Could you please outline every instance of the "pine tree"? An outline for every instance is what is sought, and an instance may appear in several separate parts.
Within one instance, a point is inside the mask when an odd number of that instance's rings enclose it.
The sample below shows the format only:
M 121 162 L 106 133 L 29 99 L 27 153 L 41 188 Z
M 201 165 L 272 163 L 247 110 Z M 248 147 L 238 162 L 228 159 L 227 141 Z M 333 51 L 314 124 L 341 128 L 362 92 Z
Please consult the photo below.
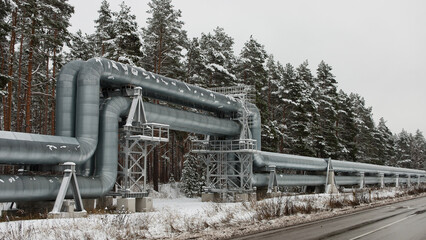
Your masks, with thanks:
M 314 129 L 317 130 L 313 132 L 314 144 L 317 158 L 318 157 L 324 158 L 329 157 L 335 158 L 338 152 L 340 151 L 337 136 L 336 124 L 337 122 L 337 102 L 338 98 L 337 89 L 337 82 L 331 72 L 332 68 L 323 61 L 319 65 L 317 70 L 316 85 L 314 97 L 317 103 L 316 110 L 317 115 Z
M 318 117 L 316 114 L 316 110 L 318 105 L 313 98 L 315 86 L 313 80 L 313 76 L 310 69 L 308 67 L 308 61 L 304 61 L 296 70 L 296 79 L 289 94 L 293 100 L 295 99 L 296 106 L 294 112 L 290 113 L 289 117 L 292 119 L 292 123 L 289 127 L 289 131 L 292 131 L 293 147 L 292 153 L 295 154 L 307 156 L 314 156 L 314 151 L 313 147 L 314 137 L 311 132 L 319 132 L 314 130 L 315 125 L 314 122 Z
M 182 30 L 183 25 L 184 23 L 180 20 L 181 16 L 181 10 L 175 10 L 170 0 L 152 0 L 148 5 L 150 9 L 146 12 L 151 15 L 147 19 L 147 27 L 142 29 L 143 49 L 143 67 L 147 70 L 155 73 L 174 78 L 181 78 L 184 74 L 182 64 L 183 50 L 187 44 L 186 31 Z
M 121 61 L 126 61 L 131 64 L 139 62 L 141 58 L 141 43 L 138 32 L 138 26 L 136 20 L 136 16 L 130 13 L 131 9 L 123 1 L 120 5 L 120 10 L 113 25 L 115 33 L 114 44 L 114 54 L 111 58 Z
M 413 163 L 412 167 L 418 169 L 424 169 L 424 164 L 426 160 L 426 140 L 423 134 L 420 130 L 417 130 L 413 137 L 413 139 L 411 149 L 411 154 Z
M 377 149 L 379 161 L 384 165 L 391 166 L 396 165 L 395 160 L 396 156 L 395 155 L 395 145 L 394 138 L 392 133 L 386 125 L 386 121 L 382 118 L 381 117 L 377 126 L 377 135 L 376 139 L 378 139 L 378 147 Z
M 267 75 L 266 86 L 263 87 L 262 95 L 266 96 L 267 104 L 267 110 L 266 123 L 265 129 L 268 131 L 264 134 L 269 137 L 268 142 L 270 143 L 270 147 L 271 151 L 280 151 L 280 139 L 282 139 L 283 125 L 280 119 L 282 116 L 280 102 L 279 98 L 280 98 L 279 86 L 282 82 L 282 76 L 279 67 L 283 68 L 278 61 L 276 63 L 272 54 L 267 57 L 265 68 L 266 66 Z
M 225 33 L 223 28 L 218 27 L 213 30 L 213 34 L 210 33 L 206 34 L 203 33 L 199 41 L 201 57 L 203 68 L 199 75 L 207 82 L 209 87 L 220 86 L 231 86 L 236 82 L 236 78 L 233 72 L 232 68 L 234 64 L 235 60 L 233 49 L 233 45 L 234 41 L 230 36 Z
M 204 169 L 197 158 L 192 154 L 188 153 L 184 155 L 184 163 L 182 173 L 181 184 L 181 191 L 188 197 L 195 197 L 201 195 L 202 187 L 205 186 L 205 179 L 204 174 L 205 170 Z
M 203 78 L 201 72 L 204 70 L 203 57 L 201 53 L 200 44 L 198 38 L 194 38 L 191 40 L 189 40 L 187 50 L 186 59 L 184 64 L 185 66 L 185 78 L 188 83 L 194 84 L 198 86 L 205 87 L 207 87 L 206 81 Z
M 295 68 L 291 64 L 287 63 L 285 67 L 279 69 L 280 73 L 282 76 L 282 81 L 279 87 L 279 97 L 281 104 L 281 111 L 282 115 L 281 117 L 283 126 L 282 127 L 282 136 L 281 151 L 288 153 L 292 152 L 291 149 L 294 149 L 293 145 L 296 141 L 295 135 L 293 131 L 294 123 L 295 112 L 297 107 L 300 103 L 300 87 L 297 83 L 296 72 Z
M 352 161 L 356 161 L 357 154 L 357 144 L 355 143 L 355 139 L 359 132 L 355 122 L 354 108 L 351 100 L 347 94 L 341 90 L 340 90 L 338 94 L 338 103 L 337 122 L 336 126 L 337 130 L 337 136 L 339 143 L 340 152 L 338 152 L 336 158 L 342 160 Z
M 261 93 L 267 89 L 267 75 L 266 64 L 267 54 L 264 48 L 264 46 L 259 43 L 251 36 L 249 40 L 245 43 L 243 48 L 241 51 L 236 68 L 237 68 L 238 76 L 239 81 L 244 84 L 254 86 L 255 92 L 255 103 L 261 112 L 262 130 L 262 142 L 266 144 L 262 144 L 263 149 L 271 151 L 274 147 L 269 140 L 275 136 L 270 135 L 270 131 L 267 119 L 270 115 L 268 111 L 267 100 Z
M 371 163 L 375 163 L 379 162 L 378 160 L 376 148 L 377 139 L 375 139 L 375 134 L 376 130 L 374 122 L 372 116 L 372 107 L 365 107 L 365 100 L 360 95 L 351 93 L 350 96 L 351 104 L 353 107 L 352 111 L 354 114 L 355 125 L 359 132 L 355 138 L 355 142 L 357 151 L 356 161 L 363 162 Z
M 83 34 L 81 30 L 78 30 L 76 34 L 71 35 L 71 40 L 69 46 L 70 49 L 68 54 L 67 55 L 67 59 L 68 61 L 80 59 L 85 61 L 98 55 L 95 51 L 96 47 L 93 35 Z
M 111 57 L 107 53 L 113 53 L 113 45 L 112 41 L 115 37 L 116 33 L 114 29 L 114 18 L 113 20 L 114 13 L 110 9 L 109 3 L 105 0 L 102 0 L 100 8 L 98 11 L 99 15 L 95 22 L 95 36 L 94 36 L 97 47 L 97 54 L 95 55 L 106 57 L 106 58 Z
M 403 130 L 398 134 L 396 142 L 397 156 L 397 166 L 400 167 L 411 168 L 413 164 L 411 152 L 412 135 L 407 132 L 407 131 L 403 129 Z

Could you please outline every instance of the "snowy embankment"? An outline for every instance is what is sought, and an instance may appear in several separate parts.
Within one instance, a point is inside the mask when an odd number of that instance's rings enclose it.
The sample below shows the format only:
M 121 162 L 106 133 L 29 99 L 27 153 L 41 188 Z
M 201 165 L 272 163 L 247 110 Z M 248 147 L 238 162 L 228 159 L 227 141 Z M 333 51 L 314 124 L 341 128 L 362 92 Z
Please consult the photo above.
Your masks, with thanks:
M 165 193 L 154 195 L 154 211 L 146 213 L 136 213 L 128 214 L 124 213 L 110 214 L 90 214 L 87 218 L 71 219 L 53 219 L 4 222 L 0 223 L 0 239 L 112 239 L 171 238 L 178 239 L 193 238 L 212 239 L 225 238 L 238 235 L 306 222 L 350 212 L 356 207 L 367 207 L 373 204 L 396 201 L 396 197 L 407 196 L 407 190 L 390 188 L 390 189 L 331 195 L 323 194 L 288 196 L 282 196 L 255 202 L 237 203 L 202 203 L 200 198 L 192 199 L 181 197 L 177 190 L 169 187 L 165 187 Z M 155 198 L 160 196 L 164 198 Z

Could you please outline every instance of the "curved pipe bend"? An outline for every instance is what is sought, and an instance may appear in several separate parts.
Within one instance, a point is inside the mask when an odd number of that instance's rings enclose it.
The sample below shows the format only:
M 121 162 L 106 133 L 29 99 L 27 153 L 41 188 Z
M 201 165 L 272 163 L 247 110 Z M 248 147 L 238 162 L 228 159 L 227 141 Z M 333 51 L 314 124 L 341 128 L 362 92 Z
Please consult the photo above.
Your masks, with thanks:
M 95 177 L 84 177 L 78 176 L 78 183 L 82 197 L 87 198 L 99 197 L 105 195 L 115 184 L 117 172 L 117 163 L 118 149 L 115 144 L 118 144 L 118 127 L 119 117 L 123 116 L 127 113 L 131 103 L 126 99 L 122 97 L 117 98 L 113 98 L 106 102 L 101 110 L 100 127 L 99 149 L 96 153 L 96 159 L 100 159 L 97 163 L 95 173 Z M 22 176 L 0 175 L 0 202 L 17 201 L 55 200 L 63 177 L 51 176 Z M 72 197 L 71 189 L 67 194 L 68 197 Z

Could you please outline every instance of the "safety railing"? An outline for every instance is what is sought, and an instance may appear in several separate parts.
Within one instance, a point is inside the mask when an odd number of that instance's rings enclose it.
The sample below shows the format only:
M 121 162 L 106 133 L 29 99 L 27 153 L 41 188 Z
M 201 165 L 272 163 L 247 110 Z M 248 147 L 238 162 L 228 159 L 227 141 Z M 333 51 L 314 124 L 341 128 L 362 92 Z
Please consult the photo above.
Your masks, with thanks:
M 209 141 L 203 140 L 196 140 L 192 141 L 192 152 L 201 152 L 205 151 L 214 152 L 256 152 L 257 150 L 257 145 L 256 140 L 252 139 L 241 139 L 237 140 L 213 140 Z
M 169 140 L 169 125 L 162 124 L 156 123 L 145 123 L 138 126 L 123 126 L 123 130 L 130 132 L 130 138 L 136 138 L 153 141 L 168 142 Z

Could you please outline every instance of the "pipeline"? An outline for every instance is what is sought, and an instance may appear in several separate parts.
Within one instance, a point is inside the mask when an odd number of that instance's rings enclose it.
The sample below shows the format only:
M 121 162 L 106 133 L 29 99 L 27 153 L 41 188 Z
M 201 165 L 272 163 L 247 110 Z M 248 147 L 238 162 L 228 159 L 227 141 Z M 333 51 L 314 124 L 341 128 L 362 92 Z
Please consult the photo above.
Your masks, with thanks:
M 118 63 L 105 59 L 95 58 L 86 62 L 78 61 L 71 62 L 64 66 L 59 75 L 57 87 L 57 110 L 56 127 L 57 133 L 63 136 L 53 136 L 8 132 L 0 131 L 0 163 L 7 164 L 56 164 L 70 161 L 82 165 L 96 154 L 96 168 L 94 177 L 78 177 L 82 197 L 98 197 L 103 195 L 112 188 L 115 181 L 117 171 L 118 127 L 118 116 L 127 112 L 131 100 L 123 98 L 116 100 L 107 101 L 106 106 L 99 117 L 99 87 L 120 87 L 128 85 L 141 86 L 143 90 L 144 96 L 212 112 L 218 114 L 230 114 L 238 111 L 241 104 L 234 99 L 230 97 L 175 80 L 163 77 L 146 71 L 142 69 Z M 234 121 L 170 108 L 151 104 L 145 104 L 145 109 L 149 121 L 169 124 L 172 129 L 216 136 L 237 136 L 240 132 L 240 125 Z M 56 196 L 61 178 L 44 176 L 15 176 L 1 175 L 0 180 L 0 201 L 41 200 L 53 200 Z M 120 103 L 120 107 L 113 107 Z
M 56 136 L 51 136 L 0 131 L 0 164 L 25 164 L 48 165 L 71 161 L 85 167 L 84 172 L 89 173 L 93 172 L 93 176 L 79 176 L 78 180 L 82 197 L 89 198 L 99 197 L 107 193 L 115 183 L 117 171 L 118 141 L 118 122 L 120 116 L 126 116 L 130 103 L 129 98 L 113 97 L 100 104 L 100 88 L 121 88 L 129 85 L 142 87 L 143 96 L 191 108 L 207 111 L 219 116 L 233 116 L 244 109 L 242 103 L 231 97 L 145 71 L 144 69 L 100 58 L 95 58 L 87 61 L 73 61 L 65 65 L 58 76 L 56 108 Z M 145 109 L 148 121 L 169 124 L 171 129 L 230 138 L 234 138 L 240 134 L 241 127 L 238 123 L 228 119 L 210 116 L 174 109 L 167 107 L 145 103 Z M 61 180 L 58 176 L 18 176 L 0 175 L 0 202 L 8 201 L 55 200 Z M 254 170 L 259 171 L 272 166 L 277 168 L 310 171 L 326 171 L 328 162 L 322 159 L 258 151 L 254 156 Z M 426 176 L 425 171 L 332 160 L 334 171 L 397 174 L 409 176 Z M 280 185 L 314 185 L 324 182 L 325 176 L 316 176 L 280 175 L 277 180 Z M 254 104 L 247 104 L 251 121 L 250 129 L 253 137 L 257 142 L 257 148 L 261 150 L 261 123 L 260 112 Z M 256 173 L 252 181 L 254 186 L 266 186 L 268 181 L 268 175 Z M 346 182 L 355 180 L 346 178 Z
M 306 171 L 327 171 L 327 163 L 326 159 L 285 154 L 266 152 L 259 152 L 254 155 L 254 167 L 259 170 L 263 168 L 273 166 L 279 169 L 303 170 Z M 426 176 L 426 171 L 412 169 L 392 167 L 356 162 L 342 161 L 336 160 L 332 160 L 332 169 L 336 172 L 348 172 L 357 173 L 361 172 L 368 173 L 379 173 L 418 176 L 416 175 Z

